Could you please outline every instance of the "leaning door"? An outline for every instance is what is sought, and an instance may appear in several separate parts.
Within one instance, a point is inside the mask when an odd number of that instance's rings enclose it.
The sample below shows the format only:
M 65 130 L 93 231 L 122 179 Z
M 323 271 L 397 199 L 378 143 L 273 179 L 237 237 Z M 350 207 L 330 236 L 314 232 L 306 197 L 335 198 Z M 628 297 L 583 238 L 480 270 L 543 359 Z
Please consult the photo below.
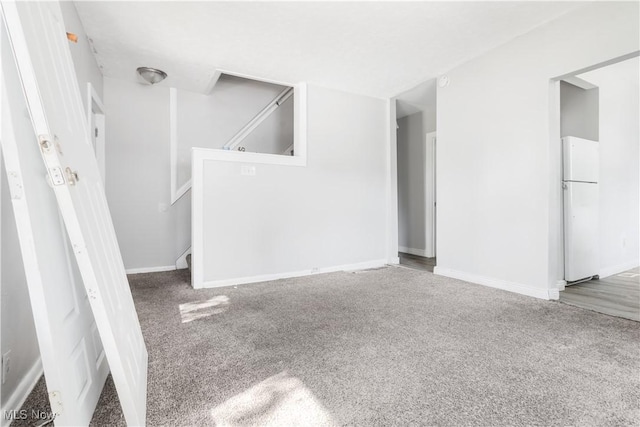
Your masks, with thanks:
M 45 179 L 46 170 L 41 158 L 35 134 L 29 118 L 19 76 L 10 48 L 4 25 L 0 18 L 0 112 L 0 137 L 16 225 L 43 366 L 45 371 L 52 411 L 55 415 L 55 422 L 61 425 L 84 425 L 90 421 L 109 371 L 97 328 L 69 241 L 52 192 Z M 6 408 L 14 411 L 21 408 Z
M 2 1 L 2 8 L 29 108 L 29 112 L 42 158 L 61 213 L 97 325 L 127 423 L 131 425 L 144 425 L 146 413 L 147 352 L 117 243 L 87 125 L 59 6 L 57 2 L 20 2 Z

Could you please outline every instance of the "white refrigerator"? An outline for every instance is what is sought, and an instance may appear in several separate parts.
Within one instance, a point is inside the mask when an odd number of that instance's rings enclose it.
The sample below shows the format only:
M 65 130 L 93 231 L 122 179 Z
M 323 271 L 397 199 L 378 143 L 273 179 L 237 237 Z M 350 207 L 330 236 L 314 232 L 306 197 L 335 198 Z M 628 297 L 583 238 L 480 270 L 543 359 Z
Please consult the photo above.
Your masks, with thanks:
M 562 139 L 563 151 L 564 234 L 565 279 L 568 283 L 587 280 L 599 274 L 599 192 L 598 188 L 599 168 L 599 149 L 598 142 L 574 137 L 564 137 Z

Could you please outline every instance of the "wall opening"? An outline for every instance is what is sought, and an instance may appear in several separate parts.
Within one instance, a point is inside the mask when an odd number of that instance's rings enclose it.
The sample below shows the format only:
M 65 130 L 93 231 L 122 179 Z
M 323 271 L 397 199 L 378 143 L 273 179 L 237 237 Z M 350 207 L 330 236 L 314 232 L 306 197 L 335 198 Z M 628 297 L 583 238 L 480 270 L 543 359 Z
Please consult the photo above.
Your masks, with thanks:
M 640 256 L 640 106 L 640 60 L 637 55 L 618 59 L 554 79 L 552 85 L 556 108 L 551 117 L 553 165 L 555 169 L 552 176 L 552 224 L 558 224 L 551 240 L 558 243 L 550 252 L 556 254 L 555 264 L 561 301 L 613 315 L 640 320 L 640 303 L 633 296 L 640 292 L 640 271 L 638 267 Z
M 170 89 L 172 204 L 191 188 L 191 157 L 193 148 L 221 151 L 274 156 L 284 156 L 292 158 L 291 162 L 299 164 L 303 161 L 306 152 L 300 130 L 302 125 L 301 106 L 301 86 L 268 81 L 237 75 L 227 72 L 218 72 L 206 93 L 197 93 L 174 88 Z M 270 161 L 268 156 L 264 161 Z
M 398 243 L 400 263 L 433 272 L 436 260 L 436 199 L 435 185 L 436 124 L 436 79 L 431 79 L 396 97 L 397 163 L 398 203 Z

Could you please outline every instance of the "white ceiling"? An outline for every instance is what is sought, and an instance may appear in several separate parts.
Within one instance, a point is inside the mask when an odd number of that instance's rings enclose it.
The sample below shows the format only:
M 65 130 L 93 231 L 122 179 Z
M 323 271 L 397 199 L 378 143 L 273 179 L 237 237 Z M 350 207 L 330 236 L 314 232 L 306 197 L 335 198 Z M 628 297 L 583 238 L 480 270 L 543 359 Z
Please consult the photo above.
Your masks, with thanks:
M 200 92 L 205 92 L 216 68 L 286 83 L 306 82 L 346 91 L 384 98 L 396 95 L 446 71 L 582 4 L 573 2 L 233 2 L 133 2 L 106 2 L 80 1 L 76 6 L 88 36 L 92 39 L 98 62 L 105 76 L 136 81 L 135 69 L 139 66 L 159 67 L 170 75 L 162 84 Z

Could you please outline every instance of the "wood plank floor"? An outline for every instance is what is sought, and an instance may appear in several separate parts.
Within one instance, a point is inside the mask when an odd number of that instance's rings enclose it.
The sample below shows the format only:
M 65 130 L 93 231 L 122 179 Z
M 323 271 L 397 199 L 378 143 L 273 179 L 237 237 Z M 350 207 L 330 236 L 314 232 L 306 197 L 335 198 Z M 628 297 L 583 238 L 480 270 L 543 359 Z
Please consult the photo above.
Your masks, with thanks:
M 433 272 L 434 267 L 436 264 L 436 258 L 428 258 L 416 255 L 400 252 L 399 251 L 400 265 L 419 270 Z
M 640 268 L 636 268 L 605 278 L 565 287 L 564 291 L 560 292 L 560 301 L 564 303 L 614 316 L 640 321 Z

